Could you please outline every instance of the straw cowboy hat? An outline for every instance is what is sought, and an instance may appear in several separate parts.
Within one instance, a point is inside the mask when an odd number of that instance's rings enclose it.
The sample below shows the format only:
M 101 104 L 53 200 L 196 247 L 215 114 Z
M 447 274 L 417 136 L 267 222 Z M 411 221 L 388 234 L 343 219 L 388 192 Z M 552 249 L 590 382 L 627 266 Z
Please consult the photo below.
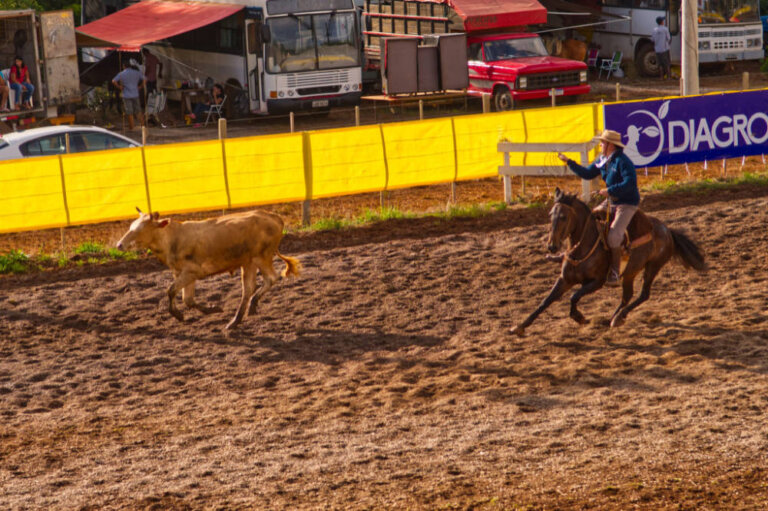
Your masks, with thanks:
M 625 147 L 622 141 L 622 137 L 618 132 L 611 130 L 605 129 L 601 135 L 595 138 L 595 140 L 603 141 L 609 143 L 613 144 L 618 147 L 623 148 Z

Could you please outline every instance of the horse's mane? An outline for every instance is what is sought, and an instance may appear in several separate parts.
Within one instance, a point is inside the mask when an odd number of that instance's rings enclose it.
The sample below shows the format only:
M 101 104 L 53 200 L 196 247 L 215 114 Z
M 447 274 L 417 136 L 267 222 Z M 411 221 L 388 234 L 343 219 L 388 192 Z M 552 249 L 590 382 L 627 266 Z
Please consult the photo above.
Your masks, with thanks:
M 588 205 L 578 198 L 577 194 L 569 194 L 563 193 L 557 200 L 556 202 L 560 202 L 565 204 L 571 207 L 580 207 L 588 213 L 592 212 L 591 211 Z

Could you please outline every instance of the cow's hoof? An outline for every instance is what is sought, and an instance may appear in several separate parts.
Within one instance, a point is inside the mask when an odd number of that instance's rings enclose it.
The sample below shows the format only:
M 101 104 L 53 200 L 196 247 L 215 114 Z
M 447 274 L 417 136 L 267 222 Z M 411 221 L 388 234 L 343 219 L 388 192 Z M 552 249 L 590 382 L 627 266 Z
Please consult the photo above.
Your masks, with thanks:
M 562 262 L 564 256 L 560 255 L 554 255 L 548 254 L 545 256 L 545 260 L 553 262 Z
M 518 325 L 514 327 L 509 330 L 509 333 L 517 336 L 522 337 L 525 335 L 525 328 L 522 327 Z

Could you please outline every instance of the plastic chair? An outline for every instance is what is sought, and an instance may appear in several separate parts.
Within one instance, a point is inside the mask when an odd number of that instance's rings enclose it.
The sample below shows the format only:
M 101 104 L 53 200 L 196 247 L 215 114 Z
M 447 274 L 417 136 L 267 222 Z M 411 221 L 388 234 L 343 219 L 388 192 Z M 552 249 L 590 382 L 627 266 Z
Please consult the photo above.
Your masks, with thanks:
M 587 63 L 588 68 L 596 69 L 599 56 L 599 49 L 593 48 L 588 51 L 586 63 Z
M 224 95 L 220 104 L 211 104 L 208 109 L 206 119 L 204 125 L 205 127 L 210 120 L 216 120 L 222 117 L 222 110 L 225 104 L 227 99 L 227 95 Z
M 607 71 L 606 79 L 609 79 L 612 73 L 618 70 L 620 67 L 622 56 L 622 52 L 616 51 L 613 56 L 610 60 L 606 59 L 602 61 L 600 67 L 599 71 L 598 78 L 601 78 L 602 73 L 604 70 Z

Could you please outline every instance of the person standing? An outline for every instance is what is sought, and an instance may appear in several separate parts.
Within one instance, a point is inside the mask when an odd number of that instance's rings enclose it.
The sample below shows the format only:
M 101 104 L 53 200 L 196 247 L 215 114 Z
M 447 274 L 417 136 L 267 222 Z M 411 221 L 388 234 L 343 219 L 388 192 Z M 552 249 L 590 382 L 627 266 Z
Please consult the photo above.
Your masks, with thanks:
M 666 17 L 660 16 L 656 18 L 657 25 L 653 30 L 651 38 L 654 44 L 654 50 L 656 54 L 657 65 L 659 66 L 660 78 L 663 80 L 665 76 L 672 79 L 670 65 L 670 47 L 671 37 L 668 28 L 664 25 Z
M 162 78 L 162 64 L 157 57 L 150 52 L 147 48 L 142 48 L 142 53 L 144 60 L 144 71 L 146 79 L 146 90 L 147 94 L 157 91 L 157 83 L 159 78 Z
M 124 69 L 113 78 L 112 82 L 117 89 L 121 91 L 125 113 L 127 117 L 130 131 L 134 129 L 134 115 L 138 116 L 137 117 L 141 126 L 143 123 L 143 119 L 140 98 L 139 87 L 146 88 L 146 81 L 145 77 L 139 70 L 136 62 L 132 58 L 131 61 L 123 64 Z
M 615 216 L 606 239 L 611 252 L 611 267 L 605 284 L 609 286 L 618 286 L 620 277 L 619 271 L 622 251 L 621 244 L 627 227 L 638 208 L 640 198 L 635 167 L 629 158 L 623 152 L 624 145 L 620 134 L 612 130 L 605 130 L 598 139 L 600 143 L 600 155 L 597 160 L 587 167 L 583 167 L 561 153 L 557 155 L 560 160 L 566 163 L 569 169 L 583 179 L 592 179 L 600 175 L 607 186 L 603 189 L 599 189 L 598 194 L 607 198 L 594 210 L 605 211 L 610 205 L 615 211 Z
M 32 95 L 35 89 L 34 85 L 30 81 L 29 71 L 27 67 L 24 63 L 22 57 L 16 56 L 14 60 L 14 64 L 11 66 L 9 75 L 10 87 L 15 91 L 16 99 L 16 109 L 25 108 L 32 108 Z

